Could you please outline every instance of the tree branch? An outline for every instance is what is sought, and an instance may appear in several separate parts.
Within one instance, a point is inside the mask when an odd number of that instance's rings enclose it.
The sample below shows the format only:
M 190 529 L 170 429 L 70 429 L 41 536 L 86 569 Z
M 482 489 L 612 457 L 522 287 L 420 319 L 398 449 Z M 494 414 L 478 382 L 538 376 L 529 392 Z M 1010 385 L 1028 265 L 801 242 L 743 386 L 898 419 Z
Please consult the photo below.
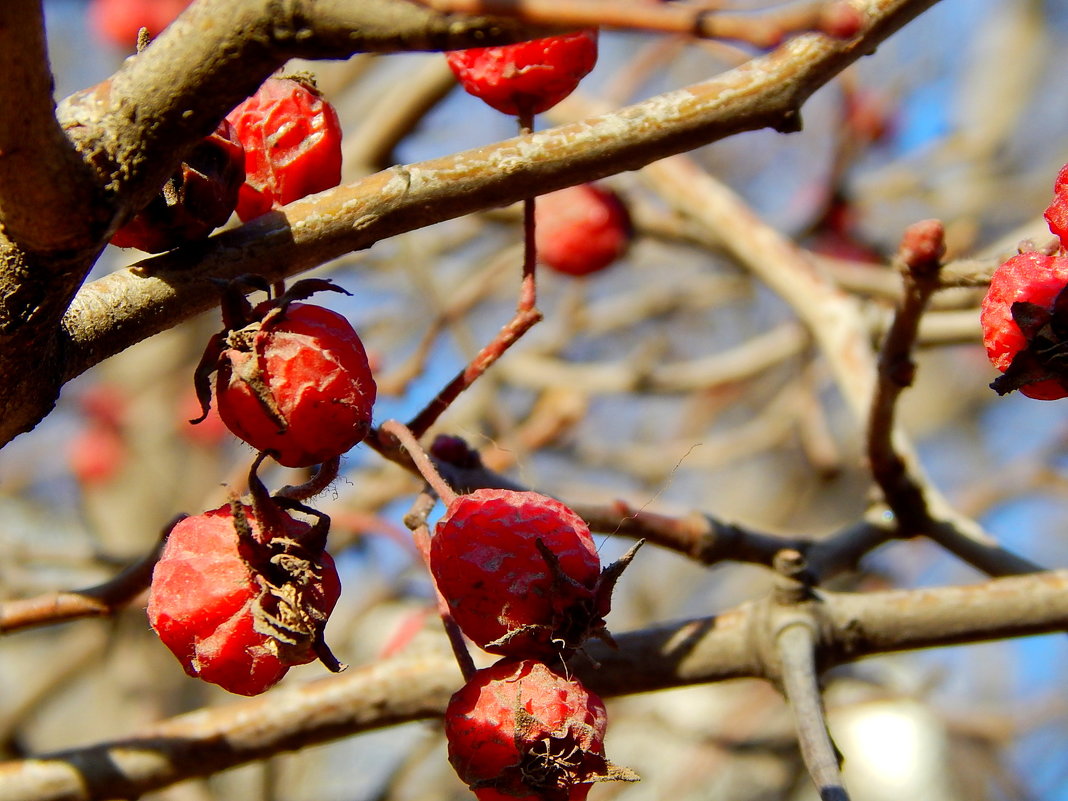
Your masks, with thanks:
M 936 0 L 871 0 L 863 6 L 871 23 L 865 34 L 849 44 L 816 34 L 796 36 L 773 53 L 703 83 L 665 94 L 616 112 L 450 156 L 381 172 L 348 186 L 301 201 L 236 229 L 108 276 L 83 289 L 63 322 L 68 348 L 63 375 L 67 381 L 103 359 L 217 304 L 217 291 L 209 278 L 230 278 L 253 269 L 273 281 L 292 275 L 385 238 L 488 207 L 514 203 L 526 196 L 532 183 L 545 192 L 649 163 L 743 131 L 770 126 L 786 131 L 797 126 L 797 109 L 813 91 Z M 27 414 L 7 416 L 0 427 L 0 444 L 36 423 Z M 156 47 L 170 46 L 163 35 L 137 59 L 147 58 Z M 204 0 L 192 8 L 211 7 L 218 0 Z
M 41 0 L 8 0 L 0 5 L 0 92 L 0 207 L 0 225 L 5 239 L 31 251 L 74 249 L 79 246 L 78 236 L 72 232 L 71 219 L 92 219 L 96 189 L 85 166 L 57 122 L 53 96 L 54 84 L 48 60 Z M 0 321 L 6 315 L 0 308 Z
M 261 697 L 172 718 L 128 738 L 0 765 L 0 796 L 7 801 L 96 801 L 102 798 L 133 797 L 196 776 L 202 776 L 282 752 L 399 723 L 438 716 L 462 680 L 454 660 L 446 655 L 392 660 L 295 687 L 282 687 Z M 1068 570 L 993 580 L 978 585 L 864 594 L 820 593 L 821 622 L 815 641 L 824 667 L 879 653 L 1060 631 L 1068 627 Z M 767 677 L 768 669 L 753 645 L 775 631 L 769 624 L 771 599 L 746 604 L 718 616 L 617 635 L 618 651 L 593 641 L 586 648 L 601 667 L 594 669 L 580 656 L 571 665 L 581 679 L 602 696 L 612 696 L 745 677 Z

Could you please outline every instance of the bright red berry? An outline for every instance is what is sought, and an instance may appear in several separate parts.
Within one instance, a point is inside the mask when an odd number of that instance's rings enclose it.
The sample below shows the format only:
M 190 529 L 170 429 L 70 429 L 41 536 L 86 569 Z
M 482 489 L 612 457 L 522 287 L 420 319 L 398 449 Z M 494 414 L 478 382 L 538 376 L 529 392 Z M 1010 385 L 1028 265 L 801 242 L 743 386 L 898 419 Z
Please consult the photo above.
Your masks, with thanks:
M 1068 291 L 1068 257 L 1048 255 L 1036 252 L 1023 252 L 1009 259 L 994 272 L 988 291 L 981 305 L 981 321 L 988 358 L 1004 374 L 990 385 L 1001 395 L 1016 389 L 1026 396 L 1042 400 L 1053 400 L 1068 396 L 1068 371 L 1065 367 L 1065 356 L 1068 345 Z
M 444 719 L 450 761 L 460 777 L 481 801 L 501 801 L 518 798 L 533 801 L 583 801 L 594 781 L 637 779 L 631 772 L 614 767 L 604 757 L 603 742 L 607 720 L 604 702 L 575 679 L 564 678 L 536 660 L 504 660 L 477 672 L 450 700 Z
M 238 215 L 244 222 L 259 216 L 274 208 L 340 184 L 342 160 L 341 142 L 342 132 L 337 112 L 308 80 L 295 78 L 268 78 L 253 95 L 241 103 L 227 116 L 245 149 L 245 183 L 241 186 L 237 208 Z
M 1051 231 L 1060 239 L 1062 248 L 1068 249 L 1068 163 L 1060 171 L 1055 182 L 1054 191 L 1054 197 L 1044 214 Z
M 504 46 L 451 51 L 446 54 L 449 65 L 465 90 L 503 113 L 516 115 L 540 113 L 554 106 L 574 91 L 581 79 L 593 69 L 597 59 L 597 29 L 587 29 L 572 33 Z
M 584 184 L 570 187 L 538 197 L 536 203 L 535 243 L 539 260 L 556 271 L 575 276 L 585 275 L 599 271 L 609 266 L 626 252 L 632 235 L 632 226 L 628 210 L 617 194 L 605 188 L 592 184 Z
M 230 326 L 210 342 L 197 375 L 198 389 L 206 415 L 207 375 L 217 369 L 215 393 L 220 417 L 233 433 L 258 450 L 269 452 L 282 466 L 299 467 L 315 465 L 342 455 L 361 441 L 370 429 L 376 386 L 361 339 L 343 316 L 323 307 L 280 299 L 266 302 L 253 309 L 241 326 Z M 294 290 L 310 283 L 322 289 L 335 286 L 316 281 L 295 283 Z
M 167 181 L 159 194 L 141 211 L 112 235 L 111 244 L 124 248 L 133 247 L 151 253 L 164 252 L 187 242 L 203 239 L 229 219 L 237 203 L 239 189 L 244 179 L 244 158 L 243 149 L 229 123 L 223 120 L 212 134 L 197 144 L 174 175 Z
M 437 526 L 430 548 L 430 569 L 455 621 L 464 634 L 486 651 L 512 656 L 553 658 L 580 645 L 589 635 L 604 635 L 604 616 L 609 610 L 611 590 L 619 571 L 603 573 L 611 578 L 603 581 L 599 557 L 588 527 L 579 516 L 559 501 L 537 493 L 495 489 L 480 489 L 453 499 Z
M 273 510 L 271 524 L 265 527 L 252 507 L 232 504 L 182 520 L 172 529 L 153 574 L 147 613 L 152 627 L 190 675 L 218 685 L 231 692 L 243 695 L 260 694 L 279 681 L 290 667 L 323 658 L 322 629 L 339 596 L 340 582 L 332 559 L 323 549 L 326 532 L 279 509 Z

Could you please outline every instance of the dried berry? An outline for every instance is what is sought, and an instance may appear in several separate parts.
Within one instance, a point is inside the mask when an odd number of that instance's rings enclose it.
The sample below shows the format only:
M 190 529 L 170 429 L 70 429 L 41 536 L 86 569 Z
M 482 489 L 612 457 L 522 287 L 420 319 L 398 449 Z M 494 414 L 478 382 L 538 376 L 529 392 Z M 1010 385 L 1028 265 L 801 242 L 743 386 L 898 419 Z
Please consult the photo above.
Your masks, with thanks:
M 513 656 L 552 658 L 577 647 L 590 636 L 606 636 L 603 616 L 609 611 L 611 591 L 621 569 L 619 562 L 602 572 L 595 544 L 586 523 L 563 503 L 538 493 L 493 489 L 482 489 L 454 498 L 438 524 L 430 548 L 430 569 L 455 621 L 466 636 L 489 652 Z
M 1062 248 L 1068 248 L 1068 163 L 1060 171 L 1054 184 L 1054 197 L 1044 214 L 1050 229 L 1060 240 Z
M 1001 395 L 1016 389 L 1026 396 L 1042 400 L 1053 400 L 1068 396 L 1068 291 L 1068 257 L 1025 251 L 1009 259 L 994 272 L 988 291 L 982 303 L 980 317 L 988 358 L 1003 374 L 990 385 Z
M 370 427 L 376 387 L 362 342 L 348 321 L 340 314 L 316 305 L 292 302 L 292 298 L 322 289 L 342 290 L 327 282 L 311 280 L 295 283 L 292 294 L 243 311 L 238 320 L 226 320 L 227 327 L 209 343 L 197 375 L 198 392 L 206 415 L 211 392 L 207 377 L 217 369 L 215 394 L 221 418 L 232 432 L 258 450 L 268 452 L 281 464 L 291 467 L 312 466 L 339 456 L 361 442 Z
M 516 115 L 541 113 L 567 97 L 593 68 L 597 59 L 597 29 L 587 29 L 572 33 L 504 46 L 466 49 L 447 53 L 447 62 L 465 90 L 503 113 Z
M 623 255 L 627 249 L 632 235 L 632 227 L 628 211 L 617 194 L 605 188 L 590 183 L 571 187 L 537 197 L 535 239 L 539 260 L 556 271 L 575 276 L 587 275 L 606 268 Z
M 333 669 L 340 669 L 322 640 L 322 629 L 340 594 L 340 583 L 333 561 L 324 550 L 325 528 L 321 518 L 315 525 L 299 520 L 281 509 L 259 510 L 235 502 L 181 521 L 172 529 L 153 574 L 148 606 L 149 622 L 165 645 L 174 653 L 187 673 L 241 695 L 256 695 L 276 684 L 291 667 L 321 658 Z
M 500 801 L 519 798 L 534 801 L 580 801 L 586 797 L 593 782 L 613 780 L 636 780 L 634 773 L 611 765 L 604 757 L 603 742 L 607 720 L 604 704 L 599 697 L 585 688 L 577 679 L 568 679 L 550 670 L 545 664 L 532 660 L 513 661 L 506 659 L 476 673 L 451 699 L 444 717 L 449 759 L 461 779 L 470 786 L 480 801 Z
M 151 253 L 164 252 L 187 242 L 203 239 L 229 219 L 237 204 L 238 190 L 244 180 L 244 156 L 242 147 L 229 123 L 223 120 L 212 134 L 196 145 L 161 191 L 149 204 L 112 236 L 111 244 L 124 248 L 133 247 Z
M 237 213 L 244 222 L 257 217 L 276 207 L 340 184 L 342 160 L 341 142 L 342 132 L 336 111 L 321 95 L 311 82 L 302 78 L 268 78 L 254 94 L 240 104 L 227 116 L 244 147 L 246 177 L 239 193 Z

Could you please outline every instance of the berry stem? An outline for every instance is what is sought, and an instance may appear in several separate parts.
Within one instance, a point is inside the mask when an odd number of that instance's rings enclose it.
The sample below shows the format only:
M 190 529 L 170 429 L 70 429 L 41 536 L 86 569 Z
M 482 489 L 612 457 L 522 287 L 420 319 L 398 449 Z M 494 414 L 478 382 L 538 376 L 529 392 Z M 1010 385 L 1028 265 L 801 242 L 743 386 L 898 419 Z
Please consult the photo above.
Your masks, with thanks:
M 307 482 L 297 485 L 286 485 L 275 493 L 275 497 L 286 498 L 298 501 L 305 501 L 325 491 L 337 477 L 339 473 L 340 457 L 336 457 L 319 465 L 314 473 Z
M 409 455 L 422 476 L 442 501 L 447 505 L 452 503 L 457 498 L 457 493 L 446 483 L 428 455 L 419 443 L 415 435 L 408 427 L 396 420 L 387 420 L 380 425 L 380 430 L 395 437 L 400 444 Z
M 520 311 L 498 332 L 497 336 L 480 351 L 469 364 L 454 377 L 423 410 L 410 420 L 407 426 L 416 438 L 425 433 L 456 398 L 489 368 L 510 347 L 528 330 L 543 318 L 541 313 L 533 307 Z
M 534 196 L 523 199 L 523 228 L 524 244 L 522 278 L 517 312 L 521 313 L 533 310 L 536 304 L 536 269 L 537 259 L 535 235 L 535 211 L 536 201 Z M 533 132 L 533 114 L 525 108 L 518 116 L 519 132 L 522 137 Z
M 466 683 L 477 670 L 468 648 L 466 640 L 452 615 L 430 568 L 430 535 L 427 518 L 435 503 L 435 499 L 424 491 L 417 497 L 411 510 L 404 518 L 405 525 L 411 530 L 414 543 L 422 558 L 434 590 L 436 607 L 462 675 Z

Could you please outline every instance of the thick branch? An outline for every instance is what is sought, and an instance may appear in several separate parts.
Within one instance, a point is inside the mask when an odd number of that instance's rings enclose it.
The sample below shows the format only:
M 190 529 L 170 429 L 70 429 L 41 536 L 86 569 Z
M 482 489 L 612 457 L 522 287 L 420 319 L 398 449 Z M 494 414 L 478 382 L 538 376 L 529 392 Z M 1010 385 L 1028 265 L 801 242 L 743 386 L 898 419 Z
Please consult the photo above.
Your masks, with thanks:
M 65 320 L 72 348 L 65 376 L 70 379 L 107 357 L 216 304 L 217 292 L 209 277 L 232 277 L 255 269 L 271 281 L 292 275 L 381 239 L 485 208 L 518 202 L 536 185 L 544 192 L 643 165 L 740 132 L 770 126 L 787 129 L 796 124 L 796 111 L 809 94 L 929 5 L 933 0 L 873 0 L 865 6 L 873 25 L 860 41 L 846 44 L 817 34 L 799 36 L 767 56 L 700 84 L 664 94 L 617 112 L 430 161 L 392 169 L 304 201 L 199 245 L 186 247 L 105 278 L 83 289 Z M 6 420 L 0 441 L 8 441 L 16 432 Z M 165 41 L 163 37 L 138 58 L 144 58 Z
M 397 659 L 300 686 L 273 691 L 260 698 L 196 712 L 166 721 L 127 739 L 0 765 L 0 796 L 7 801 L 96 801 L 104 798 L 131 797 L 196 776 L 209 774 L 285 751 L 403 722 L 440 715 L 461 679 L 453 659 L 446 657 Z M 878 653 L 1059 631 L 1068 627 L 1068 570 L 995 580 L 974 586 L 864 594 L 820 594 L 821 624 L 815 641 L 824 667 Z M 610 696 L 744 677 L 764 677 L 768 674 L 753 645 L 771 634 L 767 602 L 747 604 L 716 617 L 618 635 L 618 651 L 594 641 L 587 648 L 600 667 L 593 670 L 588 661 L 577 656 L 573 669 L 599 694 Z
M 75 247 L 76 241 L 70 236 L 71 220 L 90 217 L 95 190 L 84 165 L 57 123 L 53 95 L 54 86 L 48 60 L 41 0 L 6 0 L 0 7 L 0 105 L 0 116 L 0 228 L 7 239 L 30 251 L 61 250 Z

